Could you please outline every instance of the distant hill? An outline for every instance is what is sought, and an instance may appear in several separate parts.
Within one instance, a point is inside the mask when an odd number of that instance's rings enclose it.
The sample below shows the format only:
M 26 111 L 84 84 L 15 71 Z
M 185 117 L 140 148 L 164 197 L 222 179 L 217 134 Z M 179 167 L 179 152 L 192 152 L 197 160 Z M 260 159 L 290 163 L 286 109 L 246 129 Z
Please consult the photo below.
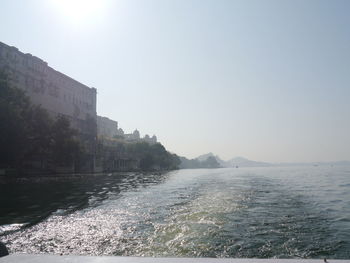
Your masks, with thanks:
M 212 152 L 198 156 L 195 160 L 202 161 L 206 160 L 209 157 L 214 157 L 216 160 L 221 166 L 222 167 L 234 167 L 238 166 L 239 167 L 263 167 L 272 166 L 272 164 L 264 162 L 253 161 L 245 158 L 243 157 L 236 157 L 231 159 L 227 161 L 222 160 L 218 155 L 215 155 Z
M 211 152 L 209 153 L 208 153 L 200 155 L 196 158 L 193 158 L 201 162 L 207 160 L 205 159 L 209 159 L 207 158 L 211 156 L 215 157 L 213 153 Z
M 190 160 L 184 157 L 180 157 L 181 161 L 180 168 L 217 168 L 221 167 L 225 168 L 234 167 L 254 167 L 287 166 L 350 166 L 350 161 L 346 161 L 322 162 L 296 163 L 271 163 L 255 161 L 242 157 L 236 157 L 231 159 L 227 161 L 223 160 L 217 155 L 210 152 L 209 153 L 201 155 L 195 158 Z
M 253 161 L 242 157 L 236 157 L 231 159 L 226 162 L 226 167 L 237 167 L 235 166 L 242 167 L 263 167 L 272 166 L 272 164 L 264 162 Z
M 203 161 L 207 159 L 207 158 L 213 156 L 211 157 L 215 157 L 215 156 L 211 151 L 210 153 L 204 154 L 197 157 L 195 159 L 199 161 Z
M 206 154 L 201 155 L 196 158 L 195 159 L 199 161 L 204 161 L 208 159 L 208 157 L 214 157 L 218 163 L 219 163 L 221 167 L 226 167 L 226 161 L 222 160 L 218 155 L 215 155 L 211 152 Z
M 206 168 L 219 168 L 223 167 L 218 160 L 216 156 L 215 157 L 212 153 L 208 153 L 200 156 L 194 159 L 188 159 L 185 157 L 180 157 L 181 165 L 180 163 L 180 168 L 183 169 L 187 169 Z
M 342 160 L 344 161 L 323 162 L 316 162 L 292 163 L 275 163 L 274 166 L 283 166 L 281 167 L 288 166 L 350 166 L 350 161 Z

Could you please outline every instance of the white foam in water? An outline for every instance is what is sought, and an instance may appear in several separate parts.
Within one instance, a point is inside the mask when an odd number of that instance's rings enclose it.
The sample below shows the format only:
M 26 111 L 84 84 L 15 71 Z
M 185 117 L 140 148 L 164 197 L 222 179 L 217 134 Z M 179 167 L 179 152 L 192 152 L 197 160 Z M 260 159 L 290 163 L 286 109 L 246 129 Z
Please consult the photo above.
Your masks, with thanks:
M 14 223 L 16 224 L 9 224 L 1 225 L 0 228 L 0 235 L 2 235 L 8 232 L 19 230 L 21 228 L 25 225 L 27 224 L 25 223 L 21 223 L 23 224 Z

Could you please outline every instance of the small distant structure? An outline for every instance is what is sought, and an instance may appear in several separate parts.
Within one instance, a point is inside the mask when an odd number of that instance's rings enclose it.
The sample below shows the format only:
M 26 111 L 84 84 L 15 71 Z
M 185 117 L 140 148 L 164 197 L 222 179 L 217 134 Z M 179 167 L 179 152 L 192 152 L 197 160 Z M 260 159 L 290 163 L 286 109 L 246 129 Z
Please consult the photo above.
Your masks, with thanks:
M 147 133 L 142 139 L 139 132 L 137 129 L 132 133 L 130 134 L 125 134 L 124 136 L 126 141 L 133 142 L 146 142 L 150 144 L 156 144 L 157 142 L 157 138 L 154 134 L 151 138 Z
M 151 137 L 147 134 L 142 138 L 139 131 L 136 129 L 131 133 L 125 133 L 123 129 L 118 127 L 118 122 L 110 119 L 106 117 L 98 116 L 97 117 L 97 133 L 99 138 L 110 139 L 119 139 L 124 140 L 127 142 L 146 142 L 150 144 L 156 144 L 157 142 L 157 138 L 155 134 Z
M 133 133 L 127 134 L 124 135 L 125 140 L 130 141 L 139 141 L 140 139 L 140 134 L 138 130 L 136 128 Z
M 117 136 L 124 137 L 124 132 L 122 128 L 119 128 L 117 131 Z
M 147 133 L 144 137 L 143 139 L 142 137 L 142 141 L 144 141 L 150 144 L 154 144 L 157 143 L 157 138 L 154 134 L 151 138 Z

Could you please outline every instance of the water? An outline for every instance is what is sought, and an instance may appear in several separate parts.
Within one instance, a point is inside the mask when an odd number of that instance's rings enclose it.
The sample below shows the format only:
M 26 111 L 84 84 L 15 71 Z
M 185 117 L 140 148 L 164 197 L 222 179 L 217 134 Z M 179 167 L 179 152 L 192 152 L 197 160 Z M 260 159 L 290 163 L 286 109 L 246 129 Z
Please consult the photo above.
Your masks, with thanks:
M 350 167 L 342 166 L 336 167 L 292 167 L 183 170 L 162 174 L 147 174 L 106 175 L 79 180 L 50 183 L 23 184 L 15 186 L 0 186 L 1 207 L 0 228 L 0 238 L 12 252 L 97 255 L 201 257 L 314 258 L 336 258 L 349 259 L 350 252 Z

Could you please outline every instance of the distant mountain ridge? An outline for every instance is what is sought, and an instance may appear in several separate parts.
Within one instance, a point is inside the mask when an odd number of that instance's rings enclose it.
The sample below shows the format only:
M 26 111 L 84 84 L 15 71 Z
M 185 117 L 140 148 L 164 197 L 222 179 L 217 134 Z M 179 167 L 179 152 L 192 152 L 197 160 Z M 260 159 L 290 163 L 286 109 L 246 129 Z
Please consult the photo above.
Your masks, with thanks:
M 215 156 L 211 151 L 210 153 L 204 154 L 199 156 L 194 159 L 197 159 L 199 161 L 205 161 L 208 157 L 212 157 L 211 156 L 216 158 L 218 156 Z
M 273 164 L 265 162 L 262 162 L 254 161 L 241 157 L 236 157 L 227 161 L 227 166 L 225 167 L 234 167 L 238 166 L 239 167 L 265 167 L 272 166 Z
M 180 157 L 181 161 L 180 168 L 215 168 L 222 167 L 220 168 L 239 167 L 269 167 L 273 166 L 277 167 L 290 166 L 333 166 L 350 165 L 350 161 L 347 161 L 321 162 L 289 163 L 272 163 L 255 161 L 242 157 L 235 157 L 226 161 L 221 159 L 219 156 L 211 152 L 204 154 L 190 160 L 184 157 Z M 212 160 L 215 159 L 217 163 Z
M 350 161 L 344 160 L 340 161 L 322 162 L 294 162 L 286 163 L 288 162 L 282 163 L 275 163 L 274 166 L 311 166 L 309 165 L 318 166 L 350 166 Z
M 206 154 L 201 155 L 196 158 L 195 159 L 199 161 L 203 161 L 210 157 L 214 157 L 221 166 L 222 167 L 263 167 L 272 166 L 272 164 L 265 162 L 259 162 L 250 160 L 243 157 L 236 157 L 231 159 L 227 161 L 222 160 L 218 155 L 215 155 L 211 152 Z

